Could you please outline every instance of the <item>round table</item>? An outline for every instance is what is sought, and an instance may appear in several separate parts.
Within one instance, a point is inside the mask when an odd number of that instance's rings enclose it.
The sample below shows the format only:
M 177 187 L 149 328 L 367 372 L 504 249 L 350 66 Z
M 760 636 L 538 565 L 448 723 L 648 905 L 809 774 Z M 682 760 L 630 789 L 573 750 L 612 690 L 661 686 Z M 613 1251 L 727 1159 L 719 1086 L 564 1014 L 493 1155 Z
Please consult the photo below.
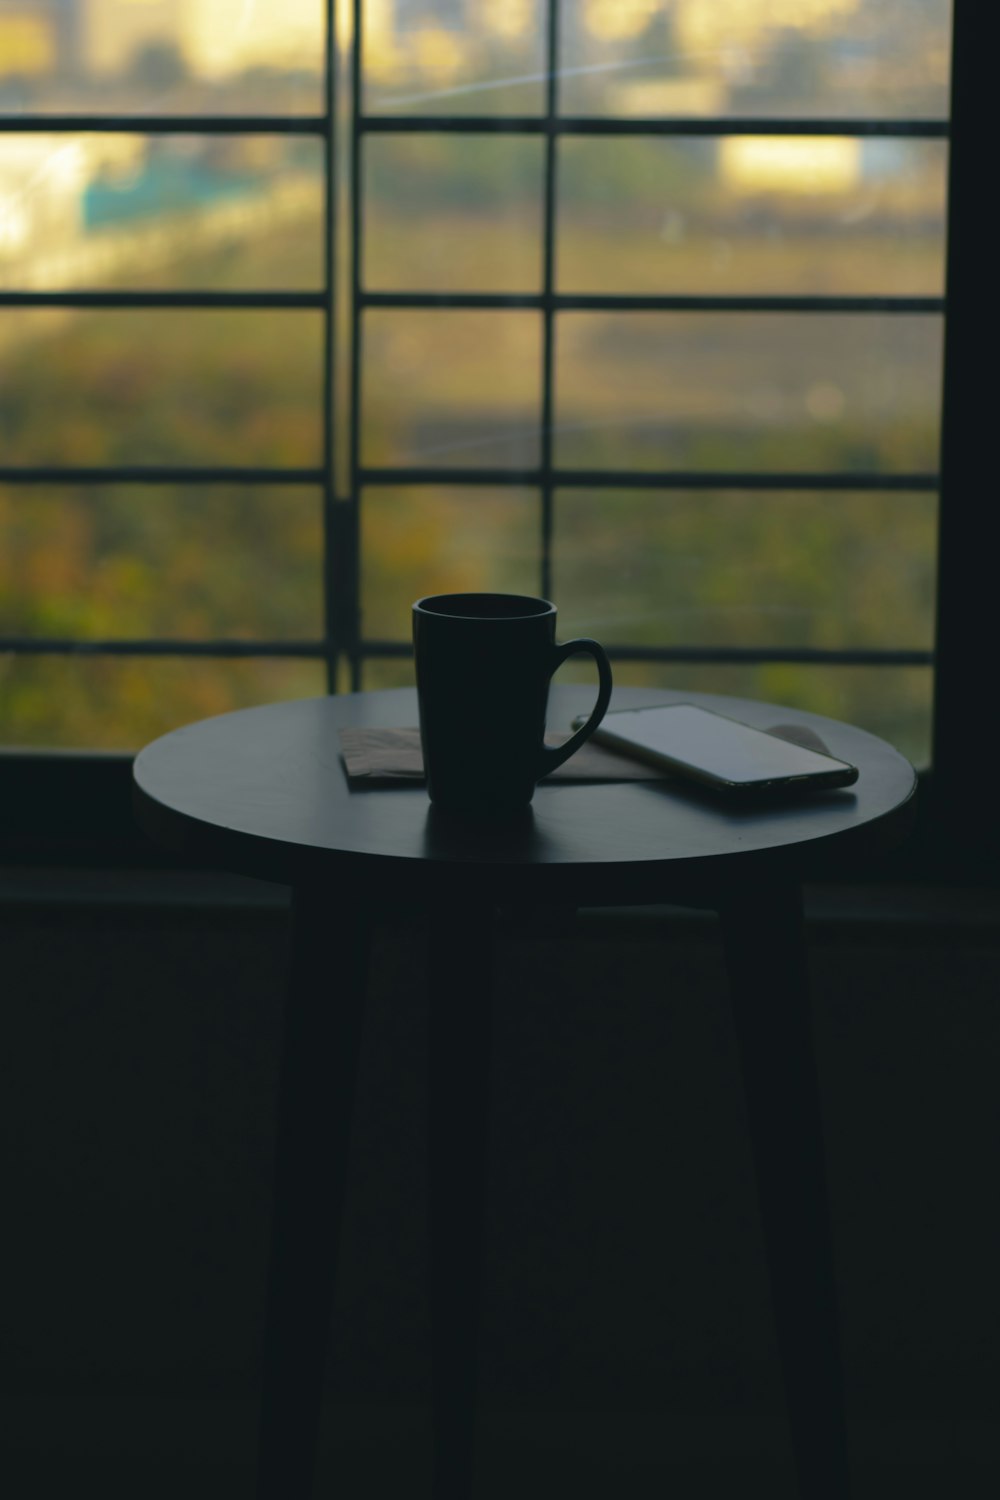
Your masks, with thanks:
M 859 766 L 859 779 L 851 788 L 733 808 L 717 795 L 678 780 L 602 784 L 542 783 L 528 812 L 504 826 L 469 825 L 437 812 L 421 784 L 351 789 L 338 751 L 340 727 L 404 727 L 418 723 L 415 690 L 405 689 L 286 702 L 226 714 L 170 732 L 145 748 L 134 761 L 134 802 L 139 823 L 154 840 L 196 862 L 293 886 L 291 968 L 281 1069 L 259 1450 L 259 1499 L 306 1500 L 311 1492 L 373 912 L 399 902 L 427 917 L 430 1047 L 429 1133 L 435 1500 L 469 1500 L 472 1490 L 477 1324 L 485 1185 L 493 919 L 497 907 L 669 903 L 713 908 L 720 914 L 740 1054 L 779 1348 L 800 1490 L 810 1500 L 843 1500 L 848 1494 L 847 1444 L 822 1132 L 801 929 L 801 883 L 836 871 L 847 876 L 904 837 L 914 811 L 915 771 L 891 746 L 856 727 L 793 709 L 719 695 L 617 688 L 612 709 L 688 700 L 763 728 L 798 726 L 819 735 L 833 756 Z M 548 725 L 563 729 L 593 702 L 593 689 L 556 685 L 551 690 Z

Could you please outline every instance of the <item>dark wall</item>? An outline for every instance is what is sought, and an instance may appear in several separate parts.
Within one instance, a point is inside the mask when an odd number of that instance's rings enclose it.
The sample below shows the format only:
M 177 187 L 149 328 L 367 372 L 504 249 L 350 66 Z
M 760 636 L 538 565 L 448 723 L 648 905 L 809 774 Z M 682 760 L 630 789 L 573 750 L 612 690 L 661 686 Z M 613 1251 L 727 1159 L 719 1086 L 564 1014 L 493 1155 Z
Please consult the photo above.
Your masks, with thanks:
M 55 1494 L 66 1478 L 90 1474 L 108 1493 L 249 1495 L 268 1223 L 274 1084 L 288 930 L 280 892 L 247 902 L 143 900 L 141 885 L 82 904 L 37 880 L 0 909 L 4 1237 L 0 1340 L 10 1495 Z M 709 1495 L 731 1462 L 747 1495 L 794 1496 L 736 1051 L 714 921 L 680 914 L 593 914 L 547 928 L 506 924 L 499 944 L 494 1032 L 493 1147 L 484 1320 L 482 1495 L 552 1493 L 586 1479 L 602 1494 L 629 1475 L 630 1493 Z M 951 894 L 949 910 L 898 911 L 875 892 L 845 901 L 821 892 L 809 902 L 815 1033 L 824 1100 L 851 1430 L 860 1494 L 893 1493 L 885 1474 L 905 1474 L 906 1493 L 993 1493 L 1000 1474 L 1000 1322 L 995 1195 L 1000 1128 L 1000 913 L 995 899 Z M 409 1494 L 425 1494 L 429 1342 L 425 1295 L 425 1019 L 419 928 L 393 917 L 380 926 L 363 1048 L 339 1291 L 330 1352 L 324 1467 L 316 1494 L 387 1494 L 403 1473 Z

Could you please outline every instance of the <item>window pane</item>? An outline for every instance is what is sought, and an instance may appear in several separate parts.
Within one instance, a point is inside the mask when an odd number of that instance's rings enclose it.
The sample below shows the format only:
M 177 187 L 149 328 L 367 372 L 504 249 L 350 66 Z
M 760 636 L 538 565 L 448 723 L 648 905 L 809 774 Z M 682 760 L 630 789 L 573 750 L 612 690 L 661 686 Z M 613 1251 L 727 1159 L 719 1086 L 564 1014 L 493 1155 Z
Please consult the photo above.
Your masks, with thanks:
M 542 277 L 542 142 L 506 137 L 496 139 L 442 135 L 438 137 L 375 135 L 366 142 L 365 249 L 365 285 L 371 290 L 529 292 L 540 290 Z
M 561 0 L 561 107 L 565 113 L 646 116 L 712 116 L 723 115 L 867 117 L 942 116 L 947 112 L 951 0 L 744 0 Z
M 558 279 L 561 292 L 657 294 L 942 295 L 947 148 L 944 143 L 839 137 L 726 137 L 701 139 L 564 139 L 559 148 L 560 217 L 558 243 Z
M 872 471 L 933 472 L 937 469 L 943 323 L 938 316 L 803 314 L 624 314 L 563 314 L 557 328 L 557 464 L 583 468 L 745 469 L 751 471 Z
M 156 137 L 91 133 L 68 135 L 0 135 L 0 286 L 18 289 L 149 287 L 160 289 L 317 289 L 322 283 L 322 151 L 318 142 L 290 137 Z
M 0 634 L 37 638 L 104 639 L 162 638 L 319 639 L 323 634 L 321 586 L 322 532 L 320 494 L 306 489 L 231 489 L 212 486 L 158 487 L 112 486 L 84 490 L 0 486 Z
M 309 312 L 167 311 L 119 311 L 82 314 L 46 309 L 0 311 L 0 446 L 9 464 L 181 464 L 188 463 L 308 465 L 318 462 L 321 448 L 321 318 Z
M 411 606 L 416 599 L 439 592 L 507 592 L 537 595 L 540 578 L 540 497 L 528 488 L 418 488 L 366 489 L 362 504 L 362 621 L 364 638 L 410 642 L 412 629 Z
M 325 692 L 325 668 L 320 661 L 273 659 L 150 658 L 8 655 L 0 665 L 5 706 L 4 743 L 41 748 L 88 748 L 133 752 L 158 735 L 205 717 L 273 701 L 318 696 Z
M 541 320 L 536 314 L 519 312 L 399 311 L 374 311 L 366 315 L 363 366 L 363 461 L 368 465 L 400 464 L 526 468 L 539 462 L 539 412 L 541 377 Z
M 184 0 L 92 0 L 85 4 L 67 4 L 60 0 L 40 0 L 36 3 L 3 7 L 0 17 L 0 112 L 175 113 L 308 113 L 322 108 L 324 0 L 199 0 L 193 5 Z
M 364 691 L 373 691 L 382 689 L 402 687 L 413 687 L 415 683 L 415 671 L 412 656 L 404 658 L 374 658 L 364 661 L 362 667 L 362 687 Z
M 479 0 L 463 7 L 450 0 L 364 0 L 364 40 L 363 51 L 365 107 L 369 112 L 440 113 L 471 115 L 540 112 L 544 98 L 544 34 L 545 0 Z
M 920 769 L 930 763 L 933 674 L 930 667 L 871 667 L 770 664 L 756 666 L 667 663 L 632 663 L 615 661 L 612 665 L 616 685 L 726 694 L 800 709 L 855 724 L 887 740 Z M 597 675 L 592 664 L 572 658 L 559 670 L 559 681 L 593 683 Z
M 937 497 L 930 493 L 772 493 L 561 491 L 555 509 L 554 585 L 563 629 L 622 645 L 931 649 L 933 643 Z

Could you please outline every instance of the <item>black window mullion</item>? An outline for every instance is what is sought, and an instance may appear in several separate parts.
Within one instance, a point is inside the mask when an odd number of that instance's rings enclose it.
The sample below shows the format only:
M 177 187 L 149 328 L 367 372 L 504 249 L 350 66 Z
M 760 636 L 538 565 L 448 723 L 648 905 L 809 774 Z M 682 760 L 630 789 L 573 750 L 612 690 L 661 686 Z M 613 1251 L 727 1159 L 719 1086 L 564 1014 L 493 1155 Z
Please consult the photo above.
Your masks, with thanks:
M 552 125 L 547 115 L 509 116 L 361 115 L 359 126 L 365 134 L 507 134 L 542 135 L 553 129 L 561 136 L 637 136 L 802 135 L 929 139 L 947 139 L 949 127 L 945 119 L 891 119 L 771 117 L 666 117 L 562 116 Z
M 326 115 L 189 115 L 113 113 L 95 114 L 64 113 L 13 115 L 0 115 L 0 134 L 101 134 L 198 135 L 299 135 L 321 137 L 327 133 Z
M 789 664 L 835 666 L 925 667 L 934 665 L 934 652 L 920 649 L 900 648 L 840 648 L 776 646 L 659 646 L 612 641 L 603 643 L 610 659 L 628 662 L 675 663 L 707 665 L 732 665 Z M 363 656 L 374 659 L 409 659 L 412 655 L 412 644 L 404 641 L 370 640 L 363 644 Z
M 755 471 L 562 469 L 553 465 L 551 476 L 555 488 L 825 491 L 925 491 L 938 489 L 937 473 L 904 473 Z M 541 486 L 544 476 L 542 468 L 508 469 L 394 465 L 390 466 L 361 466 L 359 479 L 363 485 L 510 486 Z
M 979 16 L 969 0 L 954 0 L 952 32 L 951 118 L 952 140 L 949 162 L 946 279 L 948 310 L 945 326 L 936 607 L 937 672 L 935 681 L 932 738 L 932 828 L 944 870 L 955 860 L 977 877 L 996 882 L 1000 829 L 990 775 L 975 774 L 980 765 L 990 765 L 1000 729 L 1000 710 L 995 681 L 997 551 L 994 522 L 996 490 L 996 422 L 992 364 L 997 317 L 995 307 L 995 240 L 985 227 L 984 184 L 988 179 L 995 125 L 993 53 L 984 45 Z
M 336 286 L 335 261 L 336 235 L 336 59 L 337 53 L 336 0 L 325 0 L 325 31 L 324 36 L 326 129 L 323 142 L 324 152 L 323 244 L 324 248 L 323 292 L 324 299 L 322 413 L 323 457 L 323 609 L 327 692 L 337 692 L 337 670 L 340 642 L 338 611 L 341 604 L 341 581 L 338 577 L 342 550 L 338 533 L 333 417 L 336 397 Z
M 349 424 L 350 470 L 354 604 L 349 653 L 352 691 L 360 691 L 362 686 L 362 657 L 360 649 L 360 510 L 362 353 L 363 324 L 362 303 L 363 211 L 364 197 L 362 177 L 363 161 L 361 126 L 364 28 L 364 8 L 362 0 L 353 0 L 353 43 L 351 57 L 351 93 L 350 186 L 351 217 L 350 230 L 350 275 L 351 297 L 350 320 L 350 356 L 351 386 Z
M 807 295 L 643 294 L 529 293 L 362 291 L 360 295 L 362 308 L 400 309 L 529 310 L 651 312 L 934 314 L 944 311 L 944 298 L 937 296 L 891 295 Z
M 311 291 L 201 291 L 197 290 L 163 291 L 138 289 L 14 290 L 0 288 L 0 307 L 30 308 L 195 310 L 199 309 L 276 310 L 323 310 L 325 306 L 325 290 Z
M 0 483 L 31 485 L 37 484 L 62 485 L 150 484 L 299 485 L 323 486 L 326 471 L 321 467 L 208 466 L 159 464 L 154 465 L 84 466 L 32 465 L 17 466 L 0 465 Z
M 649 135 L 699 136 L 710 135 L 831 135 L 889 138 L 944 139 L 949 135 L 949 121 L 939 119 L 716 117 L 666 117 L 564 116 L 555 124 L 558 134 L 578 136 Z M 327 131 L 326 115 L 193 115 L 70 113 L 0 116 L 0 134 L 134 134 L 293 135 L 323 137 Z M 544 134 L 548 129 L 546 115 L 502 116 L 367 115 L 358 110 L 358 128 L 364 133 L 393 133 Z
M 556 237 L 557 189 L 557 143 L 560 5 L 559 0 L 548 0 L 546 38 L 546 126 L 544 166 L 543 273 L 542 315 L 543 319 L 541 436 L 540 447 L 541 489 L 541 545 L 540 590 L 542 598 L 549 599 L 552 593 L 552 542 L 554 521 L 553 446 L 554 397 Z
M 0 637 L 0 652 L 11 651 L 22 655 L 167 657 L 268 658 L 324 658 L 328 656 L 328 641 L 291 640 L 279 641 L 216 638 L 208 640 L 176 638 L 162 639 L 146 638 L 108 639 Z

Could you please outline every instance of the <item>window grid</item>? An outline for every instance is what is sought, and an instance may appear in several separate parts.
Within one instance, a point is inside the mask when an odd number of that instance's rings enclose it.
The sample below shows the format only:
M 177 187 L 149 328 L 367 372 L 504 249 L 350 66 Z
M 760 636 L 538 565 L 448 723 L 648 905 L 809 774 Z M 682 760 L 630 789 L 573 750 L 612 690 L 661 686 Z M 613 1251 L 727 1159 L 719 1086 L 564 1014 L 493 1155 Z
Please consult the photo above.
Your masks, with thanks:
M 557 316 L 564 311 L 626 311 L 760 313 L 944 313 L 942 297 L 566 295 L 555 291 L 558 140 L 574 136 L 824 135 L 920 139 L 948 139 L 949 122 L 937 119 L 639 118 L 559 116 L 559 0 L 547 0 L 545 110 L 539 116 L 371 115 L 363 109 L 364 6 L 353 0 L 353 43 L 350 59 L 350 382 L 347 431 L 350 494 L 338 497 L 336 481 L 336 371 L 338 328 L 337 115 L 338 51 L 334 0 L 325 0 L 325 113 L 311 116 L 171 116 L 62 114 L 0 118 L 0 132 L 279 135 L 311 136 L 322 141 L 324 169 L 324 279 L 316 292 L 0 291 L 0 307 L 314 310 L 323 313 L 322 462 L 320 467 L 169 466 L 0 466 L 0 482 L 8 485 L 142 483 L 294 484 L 320 487 L 323 498 L 324 639 L 318 641 L 156 640 L 83 640 L 0 637 L 0 650 L 28 654 L 311 658 L 326 661 L 328 691 L 336 692 L 338 663 L 347 659 L 353 690 L 361 689 L 364 660 L 410 656 L 409 642 L 365 640 L 360 630 L 360 496 L 364 487 L 398 485 L 537 487 L 540 493 L 539 584 L 543 597 L 551 594 L 553 499 L 556 488 L 707 489 L 791 491 L 937 491 L 937 473 L 898 474 L 596 470 L 560 468 L 553 464 L 554 354 Z M 544 137 L 543 291 L 531 294 L 365 292 L 362 283 L 364 234 L 363 141 L 368 134 L 540 135 Z M 364 312 L 374 309 L 529 309 L 542 315 L 541 462 L 529 469 L 374 467 L 361 463 Z M 931 666 L 935 653 L 923 650 L 643 646 L 611 642 L 608 651 L 615 660 L 717 664 L 785 663 L 886 666 Z

